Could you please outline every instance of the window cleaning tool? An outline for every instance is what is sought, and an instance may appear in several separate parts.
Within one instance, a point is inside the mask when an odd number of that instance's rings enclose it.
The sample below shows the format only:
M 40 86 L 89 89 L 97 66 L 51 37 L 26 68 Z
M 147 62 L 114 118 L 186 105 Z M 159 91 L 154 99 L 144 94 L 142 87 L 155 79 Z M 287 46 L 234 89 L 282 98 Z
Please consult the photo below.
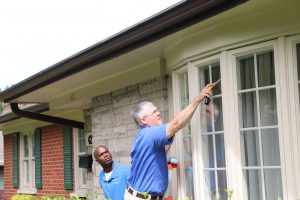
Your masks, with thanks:
M 216 85 L 217 84 L 222 80 L 220 79 L 219 78 L 216 82 L 212 83 L 209 84 L 209 88 L 210 90 L 214 88 Z M 207 106 L 210 102 L 210 98 L 206 97 L 204 98 L 204 102 Z

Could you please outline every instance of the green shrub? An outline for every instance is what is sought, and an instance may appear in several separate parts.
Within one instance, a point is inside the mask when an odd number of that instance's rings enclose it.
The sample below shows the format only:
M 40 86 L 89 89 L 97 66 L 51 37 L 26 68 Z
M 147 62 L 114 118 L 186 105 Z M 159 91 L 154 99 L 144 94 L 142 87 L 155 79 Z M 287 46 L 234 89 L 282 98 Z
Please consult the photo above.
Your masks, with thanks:
M 43 196 L 42 195 L 41 200 L 65 200 L 65 197 L 63 196 L 51 195 L 47 195 L 49 196 Z
M 12 196 L 11 200 L 65 200 L 67 199 L 63 196 L 54 195 L 50 195 L 38 197 L 34 196 L 36 195 L 22 194 L 17 194 Z
M 13 195 L 11 199 L 12 200 L 37 200 L 37 198 L 35 196 L 26 194 L 15 194 L 17 195 Z

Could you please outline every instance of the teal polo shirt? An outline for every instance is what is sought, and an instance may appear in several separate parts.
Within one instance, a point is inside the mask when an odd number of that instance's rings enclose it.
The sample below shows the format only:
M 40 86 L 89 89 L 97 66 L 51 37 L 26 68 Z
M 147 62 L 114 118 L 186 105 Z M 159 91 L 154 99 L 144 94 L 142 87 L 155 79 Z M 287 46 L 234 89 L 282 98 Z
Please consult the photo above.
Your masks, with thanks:
M 131 174 L 128 180 L 128 183 L 130 187 L 139 192 L 146 192 L 149 194 L 154 195 L 163 196 L 167 188 L 168 184 L 168 178 L 167 159 L 165 149 L 165 145 L 172 144 L 173 138 L 168 139 L 166 135 L 166 123 L 160 126 L 141 127 L 139 131 L 136 136 L 131 153 Z
M 130 172 L 130 168 L 125 165 L 113 161 L 113 171 L 108 181 L 106 179 L 104 170 L 101 171 L 99 175 L 99 181 L 104 193 L 106 199 L 109 200 L 124 200 L 124 194 L 127 184 L 127 179 L 129 178 Z

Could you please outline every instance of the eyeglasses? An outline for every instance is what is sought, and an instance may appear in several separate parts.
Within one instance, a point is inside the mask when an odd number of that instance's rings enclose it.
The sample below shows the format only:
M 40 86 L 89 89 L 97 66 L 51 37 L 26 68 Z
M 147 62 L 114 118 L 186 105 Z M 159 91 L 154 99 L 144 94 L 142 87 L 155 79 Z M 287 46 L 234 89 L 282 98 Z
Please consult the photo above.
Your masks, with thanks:
M 149 114 L 144 116 L 143 118 L 145 118 L 151 115 L 154 115 L 160 113 L 160 111 L 157 107 L 153 112 Z

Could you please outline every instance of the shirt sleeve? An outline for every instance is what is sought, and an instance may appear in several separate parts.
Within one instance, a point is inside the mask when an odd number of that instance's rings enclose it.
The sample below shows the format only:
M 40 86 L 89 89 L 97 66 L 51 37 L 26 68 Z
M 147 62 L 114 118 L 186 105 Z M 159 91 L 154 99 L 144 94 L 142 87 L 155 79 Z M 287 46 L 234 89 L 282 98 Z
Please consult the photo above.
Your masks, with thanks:
M 150 127 L 150 131 L 149 136 L 152 141 L 153 139 L 154 147 L 154 148 L 159 149 L 164 149 L 165 147 L 165 145 L 171 144 L 173 140 L 173 138 L 168 139 L 166 134 L 166 130 L 167 124 L 164 124 L 160 126 L 156 126 Z

